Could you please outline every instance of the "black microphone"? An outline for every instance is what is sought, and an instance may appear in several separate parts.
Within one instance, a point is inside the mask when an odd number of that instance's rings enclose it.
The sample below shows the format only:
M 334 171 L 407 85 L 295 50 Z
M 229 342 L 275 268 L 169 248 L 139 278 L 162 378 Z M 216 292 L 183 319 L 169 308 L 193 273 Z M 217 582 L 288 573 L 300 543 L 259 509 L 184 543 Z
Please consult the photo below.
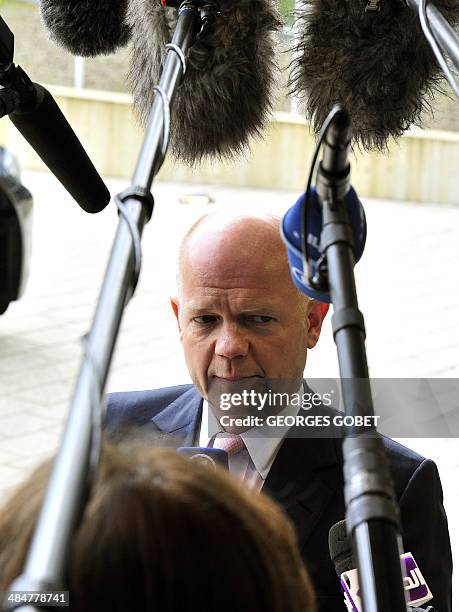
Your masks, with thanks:
M 91 56 L 108 54 L 127 44 L 130 38 L 130 29 L 125 20 L 128 4 L 128 0 L 39 0 L 42 20 L 50 35 L 52 41 L 78 56 Z
M 33 83 L 21 67 L 14 64 L 14 36 L 5 21 L 0 17 L 0 91 L 0 108 L 1 116 L 8 114 L 11 121 L 40 157 L 77 202 L 85 211 L 93 213 L 103 210 L 110 200 L 110 194 L 80 142 L 50 93 L 40 85 Z
M 270 116 L 275 78 L 275 59 L 273 34 L 282 26 L 274 0 L 209 0 L 199 3 L 206 12 L 207 22 L 188 53 L 186 74 L 176 96 L 172 111 L 170 145 L 175 157 L 192 165 L 206 157 L 231 158 L 241 153 L 248 145 L 252 137 L 260 135 Z M 132 0 L 128 3 L 111 0 L 64 2 L 60 0 L 40 0 L 43 20 L 52 38 L 74 54 L 89 55 L 108 52 L 132 36 L 132 51 L 128 78 L 136 110 L 142 122 L 146 125 L 155 95 L 154 87 L 158 84 L 164 60 L 178 17 L 177 6 L 183 4 L 173 0 Z M 102 15 L 116 5 L 118 9 L 110 15 L 109 22 L 114 26 L 107 29 Z
M 9 115 L 10 120 L 29 143 L 52 172 L 83 210 L 90 213 L 97 213 L 104 209 L 110 201 L 110 194 L 108 190 L 77 137 L 48 90 L 37 84 L 33 84 L 35 92 L 34 100 Z
M 350 112 L 353 129 L 353 136 L 356 143 L 365 149 L 385 150 L 390 137 L 398 138 L 413 124 L 421 126 L 421 114 L 429 109 L 433 94 L 440 91 L 443 76 L 419 23 L 416 13 L 407 7 L 405 0 L 340 0 L 301 0 L 297 14 L 298 42 L 295 49 L 289 86 L 291 93 L 305 100 L 306 115 L 318 133 L 332 104 L 340 103 Z M 459 24 L 459 3 L 454 0 L 436 0 L 435 4 L 453 26 Z
M 354 561 L 352 548 L 347 533 L 345 519 L 333 524 L 329 531 L 328 541 L 330 557 L 333 563 L 338 576 L 347 571 L 349 571 L 356 567 L 356 563 Z

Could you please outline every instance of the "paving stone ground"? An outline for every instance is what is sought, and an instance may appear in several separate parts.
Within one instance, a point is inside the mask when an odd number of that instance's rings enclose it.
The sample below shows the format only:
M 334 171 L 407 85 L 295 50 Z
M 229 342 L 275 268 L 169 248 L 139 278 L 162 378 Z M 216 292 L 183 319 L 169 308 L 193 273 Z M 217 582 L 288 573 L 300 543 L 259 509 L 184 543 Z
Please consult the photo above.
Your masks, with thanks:
M 23 180 L 35 196 L 33 260 L 26 294 L 0 317 L 0 496 L 5 496 L 36 464 L 55 450 L 67 411 L 81 355 L 81 339 L 89 327 L 117 223 L 114 206 L 94 217 L 83 213 L 50 175 L 44 173 L 24 173 Z M 459 207 L 409 204 L 399 202 L 367 201 L 368 241 L 364 257 L 356 268 L 360 305 L 366 317 L 368 357 L 373 377 L 459 377 L 459 278 L 456 270 L 459 259 Z M 180 237 L 197 217 L 206 212 L 235 206 L 284 212 L 296 200 L 297 193 L 159 183 L 153 187 L 156 200 L 155 214 L 143 234 L 143 268 L 137 293 L 127 307 L 107 390 L 141 389 L 180 383 L 189 381 L 168 299 L 175 291 L 176 252 Z M 459 447 L 456 439 L 417 439 L 404 442 L 437 462 L 444 487 L 446 508 L 449 516 L 454 555 L 458 560 L 459 530 L 455 523 L 459 504 Z M 307 371 L 310 376 L 337 376 L 337 360 L 328 317 L 319 346 L 309 353 Z M 192 193 L 210 194 L 215 203 L 181 204 L 180 197 Z M 113 195 L 127 185 L 116 180 L 108 180 Z

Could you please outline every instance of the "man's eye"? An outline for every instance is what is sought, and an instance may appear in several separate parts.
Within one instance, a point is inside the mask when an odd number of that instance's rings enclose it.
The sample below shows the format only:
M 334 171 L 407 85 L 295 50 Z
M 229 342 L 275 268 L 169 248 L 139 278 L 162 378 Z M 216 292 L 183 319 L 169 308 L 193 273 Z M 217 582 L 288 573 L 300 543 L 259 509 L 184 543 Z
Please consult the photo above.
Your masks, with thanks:
M 270 322 L 274 320 L 274 318 L 270 316 L 264 315 L 252 315 L 248 317 L 247 317 L 249 321 L 254 323 L 265 324 Z
M 211 323 L 215 322 L 216 318 L 216 316 L 212 315 L 201 315 L 203 316 L 198 316 L 193 318 L 193 322 L 195 322 L 202 325 Z

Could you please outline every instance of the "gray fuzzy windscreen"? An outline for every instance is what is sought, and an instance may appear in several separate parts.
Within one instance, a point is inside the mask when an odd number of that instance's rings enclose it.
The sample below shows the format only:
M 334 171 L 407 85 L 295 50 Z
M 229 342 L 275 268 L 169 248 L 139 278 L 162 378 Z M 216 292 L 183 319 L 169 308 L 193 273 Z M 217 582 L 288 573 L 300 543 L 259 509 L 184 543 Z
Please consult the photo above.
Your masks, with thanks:
M 40 0 L 40 8 L 42 21 L 49 33 L 52 41 L 65 48 L 73 54 L 87 57 L 112 53 L 118 48 L 126 45 L 130 37 L 130 30 L 125 22 L 128 0 Z
M 335 102 L 340 102 L 349 112 L 352 118 L 354 139 L 357 145 L 367 150 L 386 150 L 388 137 L 398 138 L 412 124 L 421 125 L 421 113 L 429 109 L 433 94 L 440 90 L 443 78 L 432 52 L 421 30 L 416 13 L 405 6 L 401 0 L 381 0 L 381 12 L 365 12 L 366 0 L 302 0 L 297 14 L 299 39 L 295 52 L 289 86 L 291 92 L 305 99 L 307 116 L 317 132 Z M 457 24 L 459 19 L 459 0 L 436 0 L 435 4 L 452 25 Z
M 223 158 L 236 156 L 242 152 L 251 137 L 260 134 L 270 114 L 273 82 L 276 77 L 273 34 L 280 26 L 278 14 L 273 0 L 220 0 L 215 21 L 209 32 L 189 50 L 186 76 L 178 89 L 171 111 L 171 149 L 176 158 L 192 165 L 207 157 Z M 156 0 L 131 0 L 127 19 L 132 28 L 133 45 L 129 76 L 135 107 L 143 123 L 147 121 L 154 98 L 153 86 L 158 83 L 166 53 L 165 45 L 170 42 L 177 17 L 176 10 L 164 10 Z

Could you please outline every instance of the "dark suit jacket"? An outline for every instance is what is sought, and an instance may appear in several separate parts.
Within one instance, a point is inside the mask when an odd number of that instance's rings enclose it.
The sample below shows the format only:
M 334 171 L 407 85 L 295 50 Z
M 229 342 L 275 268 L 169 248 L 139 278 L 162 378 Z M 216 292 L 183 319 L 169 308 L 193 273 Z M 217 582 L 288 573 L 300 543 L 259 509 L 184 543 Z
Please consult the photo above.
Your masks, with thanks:
M 316 590 L 319 612 L 343 612 L 345 608 L 339 586 L 339 582 L 328 553 L 328 535 L 330 527 L 345 517 L 343 487 L 341 439 L 306 439 L 286 438 L 282 444 L 262 490 L 282 505 L 296 529 L 299 546 Z M 439 476 L 435 463 L 387 438 L 385 442 L 402 519 L 404 550 L 412 552 L 434 596 L 430 604 L 439 612 L 449 612 L 451 608 L 451 587 L 452 559 L 446 515 L 442 504 L 443 498 Z M 192 384 L 168 388 L 136 392 L 116 393 L 109 395 L 106 426 L 109 435 L 119 439 L 123 437 L 126 430 L 142 427 L 142 437 L 150 432 L 157 436 L 159 432 L 178 437 L 180 445 L 193 446 L 199 431 L 202 409 L 202 398 Z

